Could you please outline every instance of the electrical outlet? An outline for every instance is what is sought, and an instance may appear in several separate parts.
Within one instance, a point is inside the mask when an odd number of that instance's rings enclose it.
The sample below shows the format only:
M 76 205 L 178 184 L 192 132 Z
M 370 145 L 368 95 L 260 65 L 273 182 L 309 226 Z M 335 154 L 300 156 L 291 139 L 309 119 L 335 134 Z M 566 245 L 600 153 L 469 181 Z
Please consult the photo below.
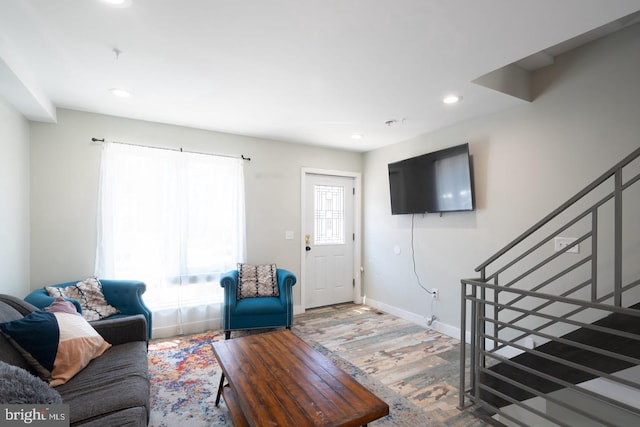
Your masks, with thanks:
M 438 300 L 439 298 L 439 290 L 437 289 L 432 289 L 431 291 L 431 295 L 434 300 Z
M 577 238 L 571 237 L 554 237 L 554 250 L 557 252 L 562 250 L 577 240 Z M 568 253 L 580 253 L 579 243 L 566 251 Z

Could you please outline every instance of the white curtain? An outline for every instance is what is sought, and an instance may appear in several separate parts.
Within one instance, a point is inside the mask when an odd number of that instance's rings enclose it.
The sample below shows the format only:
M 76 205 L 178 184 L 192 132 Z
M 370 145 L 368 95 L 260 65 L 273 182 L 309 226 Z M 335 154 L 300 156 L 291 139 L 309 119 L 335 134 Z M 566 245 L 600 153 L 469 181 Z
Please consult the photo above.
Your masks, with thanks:
M 219 316 L 219 304 L 224 296 L 218 280 L 221 273 L 236 268 L 236 263 L 245 260 L 245 225 L 243 163 L 241 159 L 145 147 L 116 143 L 104 143 L 101 164 L 97 231 L 96 276 L 105 278 L 142 280 L 148 285 L 144 300 L 154 313 L 154 336 L 168 336 L 177 334 L 198 332 L 217 325 L 213 323 Z

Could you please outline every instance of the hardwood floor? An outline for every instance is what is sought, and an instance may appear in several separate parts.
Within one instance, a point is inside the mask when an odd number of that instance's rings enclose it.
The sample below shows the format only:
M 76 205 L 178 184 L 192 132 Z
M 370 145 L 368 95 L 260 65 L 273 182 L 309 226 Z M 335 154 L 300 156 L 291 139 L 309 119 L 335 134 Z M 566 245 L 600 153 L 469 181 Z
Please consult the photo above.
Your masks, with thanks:
M 452 426 L 482 426 L 487 425 L 470 412 L 458 410 L 459 355 L 460 341 L 364 305 L 345 304 L 309 310 L 304 314 L 295 317 L 293 329 L 307 340 L 315 341 L 375 378 L 425 412 L 435 425 Z

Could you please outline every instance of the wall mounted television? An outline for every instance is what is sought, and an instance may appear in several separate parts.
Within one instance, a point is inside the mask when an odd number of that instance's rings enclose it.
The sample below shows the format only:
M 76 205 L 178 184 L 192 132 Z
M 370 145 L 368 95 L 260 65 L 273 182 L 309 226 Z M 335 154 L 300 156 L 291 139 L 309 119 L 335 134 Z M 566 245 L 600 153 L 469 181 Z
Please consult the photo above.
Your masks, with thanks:
M 391 205 L 392 215 L 421 213 L 439 213 L 448 212 L 471 211 L 475 210 L 472 170 L 468 147 L 468 143 L 433 152 L 396 162 L 388 164 Z

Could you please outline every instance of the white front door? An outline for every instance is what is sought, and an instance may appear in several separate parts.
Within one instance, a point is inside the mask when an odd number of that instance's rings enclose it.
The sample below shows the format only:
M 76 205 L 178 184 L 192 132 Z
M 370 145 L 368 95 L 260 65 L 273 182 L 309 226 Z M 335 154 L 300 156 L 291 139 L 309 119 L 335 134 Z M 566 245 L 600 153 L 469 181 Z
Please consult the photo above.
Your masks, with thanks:
M 354 301 L 354 269 L 353 265 L 354 247 L 354 178 L 349 177 L 309 174 L 306 178 L 305 196 L 306 195 L 304 238 L 305 250 L 305 297 L 304 306 L 309 308 Z

